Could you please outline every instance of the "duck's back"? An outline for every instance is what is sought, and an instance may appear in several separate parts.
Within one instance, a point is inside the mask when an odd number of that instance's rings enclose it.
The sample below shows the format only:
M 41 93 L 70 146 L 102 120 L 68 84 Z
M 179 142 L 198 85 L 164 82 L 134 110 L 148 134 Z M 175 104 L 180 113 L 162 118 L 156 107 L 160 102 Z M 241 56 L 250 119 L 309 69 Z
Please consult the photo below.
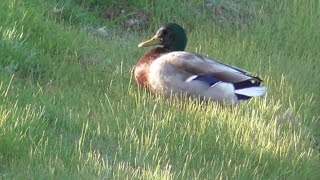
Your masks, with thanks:
M 266 89 L 263 87 L 259 87 L 261 81 L 259 78 L 249 75 L 249 73 L 238 68 L 230 66 L 195 53 L 191 53 L 183 51 L 177 51 L 168 53 L 157 58 L 150 64 L 148 66 L 149 71 L 146 72 L 146 77 L 147 83 L 151 91 L 161 93 L 167 96 L 171 96 L 173 94 L 182 94 L 196 98 L 200 97 L 202 99 L 209 99 L 222 102 L 231 103 L 240 100 L 248 99 L 254 96 L 265 94 Z M 237 94 L 240 89 L 242 94 Z

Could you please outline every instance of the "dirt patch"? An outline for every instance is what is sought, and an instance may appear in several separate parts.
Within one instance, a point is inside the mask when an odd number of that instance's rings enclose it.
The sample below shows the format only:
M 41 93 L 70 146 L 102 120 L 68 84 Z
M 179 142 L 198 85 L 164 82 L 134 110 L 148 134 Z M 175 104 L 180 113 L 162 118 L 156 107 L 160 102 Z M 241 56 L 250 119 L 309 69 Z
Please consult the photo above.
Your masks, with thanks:
M 126 29 L 141 29 L 147 27 L 148 24 L 150 19 L 150 15 L 147 11 L 128 6 L 129 5 L 115 5 L 110 7 L 106 7 L 101 10 L 101 15 L 105 20 L 114 22 L 115 23 Z
M 258 15 L 258 11 L 255 9 L 255 5 L 252 1 L 252 3 L 248 3 L 232 0 L 226 0 L 222 1 L 214 0 L 207 0 L 205 6 L 207 10 L 208 11 L 212 13 L 214 17 L 217 21 L 223 23 L 240 24 L 250 24 L 251 21 Z

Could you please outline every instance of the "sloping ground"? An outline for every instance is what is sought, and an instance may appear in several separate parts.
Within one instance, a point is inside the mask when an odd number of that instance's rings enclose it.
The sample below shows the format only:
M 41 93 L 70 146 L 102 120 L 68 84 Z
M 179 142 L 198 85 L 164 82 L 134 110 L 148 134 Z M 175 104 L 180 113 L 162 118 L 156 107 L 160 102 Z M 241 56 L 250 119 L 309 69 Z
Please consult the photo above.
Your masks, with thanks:
M 49 2 L 35 0 L 19 1 L 4 0 L 0 6 L 0 177 L 6 179 L 83 179 L 122 178 L 133 179 L 209 179 L 213 178 L 250 179 L 320 179 L 319 147 L 317 143 L 319 138 L 320 74 L 319 29 L 320 3 L 315 0 L 303 2 L 286 0 L 262 3 L 258 1 L 191 1 L 187 3 L 180 1 L 116 1 L 64 0 Z M 187 29 L 189 37 L 188 51 L 195 51 L 259 74 L 269 90 L 267 95 L 233 107 L 223 107 L 213 103 L 205 106 L 197 102 L 173 100 L 169 101 L 153 96 L 136 86 L 132 78 L 131 71 L 136 60 L 149 49 L 138 49 L 136 44 L 149 37 L 163 22 L 177 22 Z

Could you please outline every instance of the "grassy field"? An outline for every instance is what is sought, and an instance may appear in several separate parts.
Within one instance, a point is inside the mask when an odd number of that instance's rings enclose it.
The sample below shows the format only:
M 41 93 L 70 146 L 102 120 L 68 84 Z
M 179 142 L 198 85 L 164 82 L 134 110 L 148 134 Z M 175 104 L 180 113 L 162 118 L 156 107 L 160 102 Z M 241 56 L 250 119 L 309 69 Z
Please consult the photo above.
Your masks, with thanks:
M 0 179 L 320 179 L 319 141 L 320 137 L 320 43 L 320 4 L 318 0 L 301 1 L 297 0 L 254 1 L 216 0 L 166 1 L 138 0 L 134 1 L 64 0 L 47 1 L 35 0 L 3 0 L 0 5 Z M 215 104 L 202 105 L 198 102 L 173 100 L 168 101 L 150 94 L 136 85 L 131 74 L 132 68 L 136 62 L 149 48 L 137 48 L 138 43 L 150 37 L 165 22 L 175 22 L 185 27 L 189 38 L 187 51 L 198 52 L 250 71 L 261 77 L 268 88 L 266 95 L 232 107 L 225 107 Z

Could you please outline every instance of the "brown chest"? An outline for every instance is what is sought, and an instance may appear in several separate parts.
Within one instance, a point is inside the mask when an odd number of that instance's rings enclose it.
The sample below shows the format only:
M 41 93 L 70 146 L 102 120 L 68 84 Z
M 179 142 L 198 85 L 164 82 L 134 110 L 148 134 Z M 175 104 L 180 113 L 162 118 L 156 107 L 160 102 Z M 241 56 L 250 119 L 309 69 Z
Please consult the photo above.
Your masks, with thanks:
M 137 83 L 142 86 L 146 86 L 148 84 L 147 75 L 149 67 L 149 64 L 145 63 L 141 63 L 143 64 L 137 64 L 135 67 L 134 72 L 134 76 Z
M 153 61 L 154 61 L 164 53 L 165 53 L 169 52 L 165 49 L 163 48 L 157 48 L 153 49 L 144 55 L 138 62 L 135 66 L 134 70 L 134 74 L 136 82 L 140 85 L 143 86 L 148 86 L 148 75 L 150 66 Z

